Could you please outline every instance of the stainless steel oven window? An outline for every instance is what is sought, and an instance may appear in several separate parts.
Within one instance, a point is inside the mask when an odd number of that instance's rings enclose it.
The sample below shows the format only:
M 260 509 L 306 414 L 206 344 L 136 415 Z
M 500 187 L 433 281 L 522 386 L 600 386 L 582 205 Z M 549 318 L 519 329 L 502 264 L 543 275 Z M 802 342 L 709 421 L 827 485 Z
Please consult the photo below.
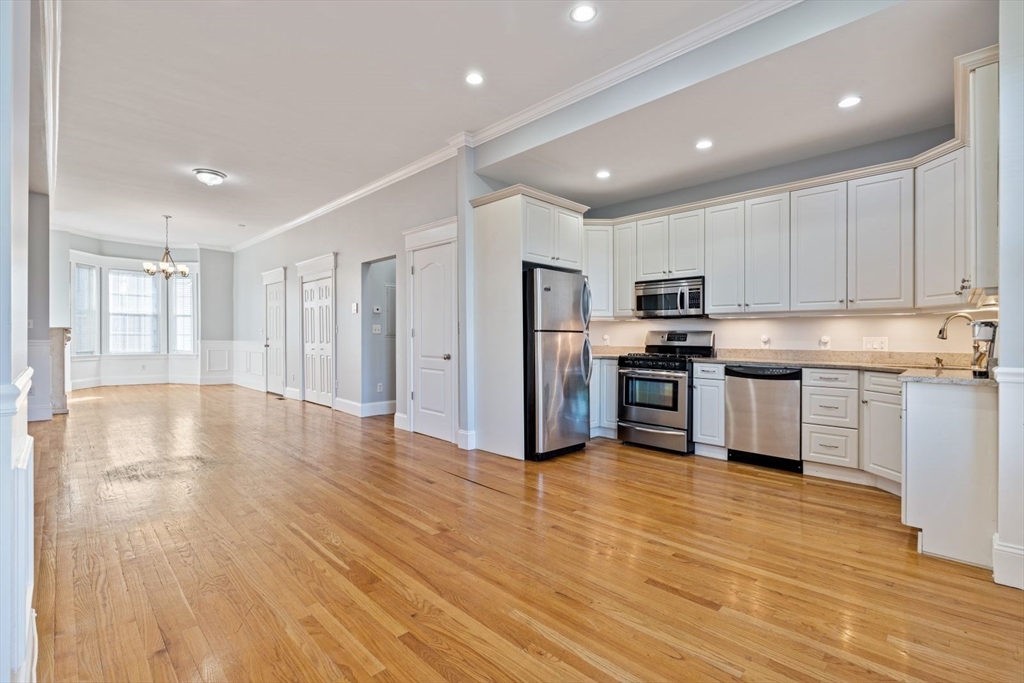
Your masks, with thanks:
M 625 405 L 640 408 L 645 408 L 675 412 L 679 407 L 679 391 L 680 383 L 678 379 L 665 379 L 646 377 L 627 376 L 623 376 L 624 388 L 623 401 Z

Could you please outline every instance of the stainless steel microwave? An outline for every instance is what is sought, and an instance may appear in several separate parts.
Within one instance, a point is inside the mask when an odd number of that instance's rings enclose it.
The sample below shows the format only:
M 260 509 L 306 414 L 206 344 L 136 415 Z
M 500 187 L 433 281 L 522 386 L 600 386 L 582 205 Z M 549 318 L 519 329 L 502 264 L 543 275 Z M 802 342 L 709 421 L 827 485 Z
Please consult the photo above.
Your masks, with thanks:
M 699 317 L 704 316 L 704 277 L 692 277 L 639 282 L 635 283 L 635 313 L 638 318 L 666 318 Z

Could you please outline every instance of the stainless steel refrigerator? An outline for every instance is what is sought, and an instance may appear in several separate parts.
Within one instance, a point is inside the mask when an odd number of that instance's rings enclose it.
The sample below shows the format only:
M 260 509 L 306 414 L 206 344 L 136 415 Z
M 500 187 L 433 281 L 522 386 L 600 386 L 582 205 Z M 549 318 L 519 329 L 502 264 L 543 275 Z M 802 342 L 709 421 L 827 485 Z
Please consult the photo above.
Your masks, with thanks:
M 525 392 L 526 409 L 525 450 L 527 459 L 540 460 L 583 448 L 589 439 L 590 427 L 589 384 L 593 369 L 593 354 L 588 332 L 592 308 L 591 289 L 581 273 L 539 268 L 524 270 Z

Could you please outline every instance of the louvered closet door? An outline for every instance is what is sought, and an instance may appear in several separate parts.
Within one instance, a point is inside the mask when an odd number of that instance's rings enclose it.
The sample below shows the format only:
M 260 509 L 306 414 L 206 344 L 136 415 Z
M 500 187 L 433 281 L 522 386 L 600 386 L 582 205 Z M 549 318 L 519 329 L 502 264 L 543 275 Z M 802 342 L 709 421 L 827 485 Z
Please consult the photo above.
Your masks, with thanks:
M 332 280 L 327 278 L 303 283 L 303 332 L 305 400 L 330 407 L 332 403 L 333 390 L 333 346 L 334 328 Z

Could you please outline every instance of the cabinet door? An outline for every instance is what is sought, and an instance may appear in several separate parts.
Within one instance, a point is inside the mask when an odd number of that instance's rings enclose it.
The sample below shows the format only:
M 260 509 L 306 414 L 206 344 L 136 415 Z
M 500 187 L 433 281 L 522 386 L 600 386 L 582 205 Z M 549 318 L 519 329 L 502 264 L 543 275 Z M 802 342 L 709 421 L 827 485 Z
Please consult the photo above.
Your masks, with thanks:
M 602 411 L 602 384 L 603 374 L 602 370 L 605 360 L 595 360 L 589 388 L 589 396 L 590 428 L 592 437 L 595 429 L 600 427 Z
M 673 277 L 685 277 L 700 276 L 704 274 L 704 209 L 669 216 L 668 228 L 668 263 L 669 275 Z
M 637 265 L 636 274 L 637 280 L 643 280 L 662 279 L 668 277 L 668 216 L 641 221 L 637 225 Z
M 695 442 L 718 446 L 725 446 L 725 406 L 724 381 L 716 380 L 694 379 L 693 384 L 693 438 Z
M 966 241 L 964 176 L 965 154 L 962 149 L 918 167 L 915 172 L 915 196 L 916 306 L 920 308 L 958 306 L 968 300 L 970 280 L 966 265 L 967 253 Z
M 709 314 L 742 312 L 744 300 L 744 206 L 743 201 L 709 208 L 705 210 L 705 312 Z
M 556 225 L 555 234 L 557 242 L 554 256 L 556 264 L 561 267 L 578 269 L 582 267 L 582 218 L 580 214 L 563 209 L 556 209 Z
M 613 313 L 615 317 L 634 317 L 635 299 L 634 293 L 636 260 L 635 256 L 636 236 L 636 222 L 613 226 L 613 265 L 614 269 L 613 286 Z
M 848 278 L 847 289 L 849 309 L 913 309 L 913 170 L 899 172 L 859 179 L 848 182 L 847 240 Z
M 612 429 L 617 429 L 618 419 L 618 367 L 617 360 L 604 360 L 602 366 L 602 397 L 601 427 Z
M 990 293 L 998 288 L 999 218 L 998 214 L 999 118 L 999 63 L 994 63 L 978 68 L 970 74 L 970 137 L 967 149 L 971 162 L 970 203 L 970 218 L 966 227 L 970 242 L 974 244 L 972 263 L 974 278 L 973 287 L 987 289 Z
M 524 201 L 523 252 L 522 257 L 524 261 L 551 264 L 554 260 L 554 225 L 555 208 L 545 203 L 526 197 Z
M 786 311 L 790 309 L 790 201 L 789 192 L 776 195 L 745 201 L 745 235 L 744 312 L 761 312 Z
M 583 233 L 583 260 L 582 269 L 590 284 L 593 302 L 592 318 L 609 318 L 613 316 L 613 252 L 612 245 L 613 235 L 611 226 L 585 226 Z
M 866 471 L 900 483 L 902 477 L 903 452 L 902 421 L 902 396 L 865 391 L 862 395 L 860 435 L 861 451 L 861 466 Z
M 792 192 L 791 197 L 792 241 L 791 310 L 798 311 L 842 310 L 847 308 L 847 188 L 845 182 Z

